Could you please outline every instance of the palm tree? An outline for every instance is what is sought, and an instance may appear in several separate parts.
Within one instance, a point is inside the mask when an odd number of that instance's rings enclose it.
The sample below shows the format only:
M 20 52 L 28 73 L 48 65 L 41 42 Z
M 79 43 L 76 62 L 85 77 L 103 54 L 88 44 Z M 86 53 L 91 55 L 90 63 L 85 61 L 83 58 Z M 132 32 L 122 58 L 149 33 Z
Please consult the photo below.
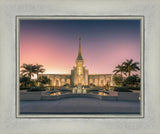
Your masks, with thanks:
M 23 75 L 21 74 L 20 78 L 20 82 L 22 85 L 22 86 L 26 88 L 27 87 L 27 83 L 28 85 L 30 80 L 28 79 L 30 78 L 25 75 Z
M 121 65 L 117 65 L 115 68 L 117 69 L 113 70 L 113 71 L 115 75 L 119 73 L 120 73 L 121 79 L 120 77 L 121 81 L 121 87 L 122 85 L 123 79 L 123 75 L 122 77 L 123 73 L 126 75 L 124 72 L 125 72 L 125 69 L 122 63 Z
M 39 85 L 39 81 L 38 76 L 39 73 L 43 73 L 45 70 L 43 67 L 45 66 L 37 64 L 35 65 L 36 69 L 35 72 L 37 76 L 37 81 L 36 79 L 37 87 Z
M 43 73 L 45 70 L 43 67 L 45 66 L 37 64 L 35 66 L 35 73 L 37 74 L 37 78 L 39 73 Z
M 131 75 L 131 71 L 137 71 L 141 69 L 138 67 L 139 62 L 133 62 L 133 59 L 128 60 L 128 59 L 124 62 L 123 63 L 124 68 L 126 72 L 127 74 L 128 72 L 128 77 L 132 76 Z
M 32 64 L 24 64 L 21 66 L 22 70 L 21 71 L 22 75 L 25 75 L 30 78 L 29 79 L 31 82 L 31 77 L 34 76 L 35 72 L 36 74 L 36 66 Z
M 116 74 L 120 73 L 121 75 L 121 79 L 122 77 L 123 72 L 125 75 L 124 71 L 125 73 L 125 69 L 122 63 L 121 65 L 117 65 L 115 68 L 117 69 L 113 70 L 114 74 Z

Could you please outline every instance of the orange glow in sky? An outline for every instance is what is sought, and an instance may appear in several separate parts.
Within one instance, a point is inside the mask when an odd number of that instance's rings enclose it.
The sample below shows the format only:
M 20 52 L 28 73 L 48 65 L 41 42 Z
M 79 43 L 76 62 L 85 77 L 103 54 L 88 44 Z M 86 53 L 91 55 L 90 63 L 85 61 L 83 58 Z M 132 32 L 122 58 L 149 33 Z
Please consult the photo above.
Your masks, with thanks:
M 140 62 L 140 25 L 139 21 L 120 21 L 100 22 L 92 20 L 93 21 L 66 21 L 41 21 L 23 20 L 20 24 L 20 66 L 24 63 L 31 64 L 36 64 L 36 63 L 44 65 L 45 69 L 46 69 L 45 73 L 52 74 L 70 74 L 72 69 L 75 64 L 75 60 L 78 54 L 78 36 L 81 36 L 82 55 L 84 59 L 84 63 L 88 70 L 89 70 L 89 74 L 111 74 L 115 67 L 120 64 L 127 59 L 132 59 L 137 62 Z

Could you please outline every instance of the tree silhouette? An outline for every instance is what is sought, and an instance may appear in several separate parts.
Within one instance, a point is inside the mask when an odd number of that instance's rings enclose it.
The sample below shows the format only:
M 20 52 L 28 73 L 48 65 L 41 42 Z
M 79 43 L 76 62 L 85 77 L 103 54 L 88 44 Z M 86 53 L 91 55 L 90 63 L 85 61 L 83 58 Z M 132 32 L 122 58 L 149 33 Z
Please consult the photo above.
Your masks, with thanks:
M 38 82 L 40 82 L 42 84 L 50 84 L 51 80 L 45 76 L 40 77 L 38 78 Z
M 23 76 L 24 75 L 28 77 L 29 77 L 30 81 L 31 79 L 31 77 L 34 76 L 35 72 L 36 74 L 36 66 L 32 64 L 24 64 L 20 67 L 22 68 L 21 72 Z
M 43 68 L 43 65 L 35 64 L 37 65 L 29 64 L 25 64 L 25 63 L 20 67 L 22 68 L 21 73 L 21 75 L 29 78 L 29 87 L 32 83 L 33 85 L 33 81 L 31 81 L 31 77 L 34 76 L 35 73 L 38 77 L 39 72 L 40 73 L 42 73 L 46 70 Z M 26 79 L 28 78 L 24 78 L 21 80 Z
M 128 73 L 128 77 L 132 76 L 131 75 L 131 72 L 133 71 L 137 71 L 141 69 L 138 67 L 139 62 L 133 62 L 133 59 L 128 60 L 128 58 L 124 63 L 123 61 L 123 65 L 126 73 Z
M 121 65 L 117 65 L 115 68 L 117 69 L 113 70 L 114 74 L 116 74 L 120 73 L 121 74 L 121 78 L 123 73 L 125 74 L 125 69 L 122 63 Z
M 130 86 L 133 85 L 133 86 L 136 85 L 137 86 L 139 82 L 140 84 L 140 79 L 138 75 L 133 75 L 129 77 L 124 81 L 125 84 Z
M 38 74 L 41 73 L 45 72 L 45 69 L 43 67 L 45 66 L 37 64 L 35 66 L 35 72 L 37 75 L 38 78 Z
M 23 86 L 26 88 L 27 87 L 27 83 L 28 85 L 30 81 L 29 77 L 28 77 L 25 75 L 21 75 L 20 80 L 20 82 L 22 85 Z
M 120 82 L 117 83 L 121 82 L 119 83 L 122 83 L 119 85 L 122 85 L 123 81 L 123 72 L 126 76 L 124 65 L 123 67 L 123 64 L 119 65 L 118 64 L 115 68 L 117 69 L 113 70 L 113 71 L 115 75 L 117 74 L 120 73 L 120 77 L 122 78 L 116 78 L 116 75 L 115 78 L 115 80 Z

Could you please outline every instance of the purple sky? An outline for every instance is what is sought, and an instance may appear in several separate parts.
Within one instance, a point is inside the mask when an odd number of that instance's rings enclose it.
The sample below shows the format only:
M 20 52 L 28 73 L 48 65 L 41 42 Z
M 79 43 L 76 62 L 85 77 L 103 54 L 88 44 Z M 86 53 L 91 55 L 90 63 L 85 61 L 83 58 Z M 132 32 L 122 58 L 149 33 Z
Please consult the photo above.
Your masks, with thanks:
M 51 73 L 70 74 L 71 69 L 75 64 L 75 60 L 77 56 L 78 52 L 78 44 L 79 42 L 78 37 L 81 36 L 82 54 L 85 62 L 85 66 L 89 69 L 89 73 L 92 74 L 102 73 L 103 74 L 111 74 L 115 67 L 120 64 L 127 59 L 132 59 L 136 62 L 140 62 L 140 20 L 20 20 L 20 65 L 24 63 L 41 64 L 46 68 L 46 73 Z

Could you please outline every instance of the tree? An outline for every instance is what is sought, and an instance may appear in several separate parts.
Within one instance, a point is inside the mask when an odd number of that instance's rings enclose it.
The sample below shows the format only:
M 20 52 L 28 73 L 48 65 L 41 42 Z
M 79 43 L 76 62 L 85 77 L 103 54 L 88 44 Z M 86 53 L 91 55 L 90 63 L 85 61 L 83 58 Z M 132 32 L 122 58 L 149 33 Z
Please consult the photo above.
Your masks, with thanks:
M 40 82 L 42 84 L 50 84 L 51 80 L 45 76 L 40 77 L 38 78 L 38 82 Z
M 92 87 L 96 87 L 96 85 L 92 83 L 90 83 L 89 86 Z
M 113 81 L 114 81 L 116 85 L 118 85 L 122 86 L 122 77 L 119 75 L 114 75 L 113 77 Z
M 35 66 L 35 73 L 37 74 L 37 78 L 39 73 L 43 73 L 45 70 L 43 67 L 45 66 L 37 64 Z
M 137 71 L 141 69 L 138 67 L 139 62 L 138 64 L 138 62 L 133 62 L 133 59 L 128 60 L 128 58 L 124 63 L 123 61 L 123 65 L 126 73 L 128 73 L 128 77 L 132 76 L 131 75 L 131 71 Z
M 140 77 L 137 75 L 133 75 L 129 77 L 124 81 L 125 84 L 131 86 L 132 84 L 132 86 L 136 85 L 137 86 L 140 82 Z
M 119 82 L 118 83 L 120 82 L 120 85 L 122 85 L 123 82 L 123 72 L 124 74 L 127 75 L 125 74 L 125 68 L 124 68 L 123 64 L 120 65 L 117 65 L 115 68 L 117 69 L 113 70 L 114 73 L 115 75 L 117 74 L 120 73 L 120 76 L 121 78 L 119 78 L 118 77 L 114 79 L 118 80 Z M 120 81 L 121 81 L 121 82 Z
M 36 74 L 36 66 L 32 64 L 24 64 L 20 67 L 22 68 L 21 72 L 23 76 L 24 75 L 30 78 L 29 79 L 31 82 L 31 77 L 34 76 L 35 72 Z
M 37 83 L 36 82 L 36 81 L 31 80 L 31 77 L 34 76 L 35 73 L 38 77 L 39 72 L 40 73 L 42 73 L 46 70 L 43 68 L 43 65 L 35 64 L 37 65 L 29 64 L 24 64 L 20 67 L 22 68 L 21 72 L 23 76 L 24 75 L 29 78 L 29 86 L 33 86 L 32 85 L 34 86 L 39 84 Z
M 20 84 L 21 82 L 22 86 L 26 88 L 27 87 L 27 83 L 28 85 L 30 81 L 29 77 L 28 77 L 25 75 L 21 75 L 20 80 Z

